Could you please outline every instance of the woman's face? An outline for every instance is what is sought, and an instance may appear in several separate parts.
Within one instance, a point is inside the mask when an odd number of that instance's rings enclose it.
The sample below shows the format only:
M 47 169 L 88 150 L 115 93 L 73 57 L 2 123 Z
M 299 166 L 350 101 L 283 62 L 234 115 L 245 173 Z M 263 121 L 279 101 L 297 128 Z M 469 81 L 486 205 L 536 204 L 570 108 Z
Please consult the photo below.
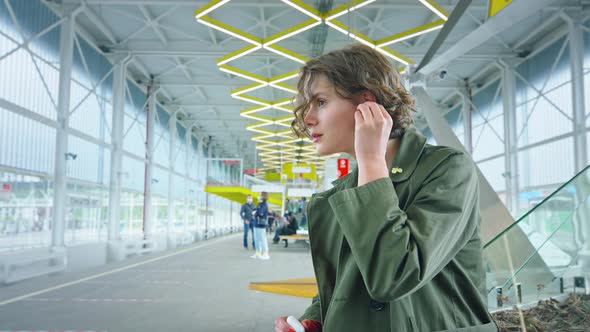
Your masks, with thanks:
M 312 139 L 317 151 L 321 155 L 326 155 L 343 152 L 349 153 L 354 156 L 355 126 L 354 114 L 356 110 L 356 105 L 352 100 L 343 98 L 338 95 L 334 87 L 325 75 L 320 75 L 314 81 L 311 88 L 313 101 L 304 119 L 305 125 L 309 128 Z

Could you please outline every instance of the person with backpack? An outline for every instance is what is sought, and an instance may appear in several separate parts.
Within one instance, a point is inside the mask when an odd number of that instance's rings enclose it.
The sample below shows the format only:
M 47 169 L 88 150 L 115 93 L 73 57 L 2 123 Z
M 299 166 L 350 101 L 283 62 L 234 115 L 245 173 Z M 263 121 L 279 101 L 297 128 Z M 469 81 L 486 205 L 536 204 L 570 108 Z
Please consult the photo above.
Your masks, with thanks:
M 267 239 L 266 236 L 266 229 L 268 222 L 268 217 L 269 211 L 267 202 L 268 198 L 268 192 L 262 192 L 259 198 L 259 203 L 256 209 L 254 214 L 255 218 L 254 229 L 254 234 L 256 246 L 256 253 L 250 257 L 252 258 L 266 260 L 270 259 Z

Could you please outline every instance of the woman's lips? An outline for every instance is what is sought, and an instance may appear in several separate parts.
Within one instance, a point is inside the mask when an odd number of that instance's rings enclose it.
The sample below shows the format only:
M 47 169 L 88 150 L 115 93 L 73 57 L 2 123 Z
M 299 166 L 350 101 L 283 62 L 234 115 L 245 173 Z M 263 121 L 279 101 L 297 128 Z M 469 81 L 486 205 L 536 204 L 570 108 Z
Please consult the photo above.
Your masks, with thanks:
M 323 135 L 319 134 L 313 134 L 311 135 L 312 141 L 313 143 L 317 143 Z

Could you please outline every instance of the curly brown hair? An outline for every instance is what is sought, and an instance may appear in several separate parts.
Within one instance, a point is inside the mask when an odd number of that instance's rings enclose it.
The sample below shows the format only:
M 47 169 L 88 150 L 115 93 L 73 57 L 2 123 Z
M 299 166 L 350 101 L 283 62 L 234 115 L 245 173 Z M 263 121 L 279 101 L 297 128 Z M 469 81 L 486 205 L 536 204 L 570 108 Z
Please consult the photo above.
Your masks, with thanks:
M 402 136 L 407 128 L 413 123 L 412 114 L 415 102 L 410 94 L 401 83 L 400 74 L 390 61 L 377 51 L 366 45 L 355 43 L 344 48 L 335 50 L 310 60 L 300 69 L 300 75 L 297 87 L 298 92 L 295 98 L 294 119 L 291 125 L 293 131 L 299 137 L 310 137 L 309 130 L 305 124 L 304 119 L 307 112 L 314 101 L 311 87 L 315 79 L 321 75 L 325 75 L 333 86 L 340 97 L 347 99 L 353 99 L 359 93 L 367 90 L 373 93 L 376 98 L 375 102 L 382 105 L 394 120 L 390 138 L 397 138 Z

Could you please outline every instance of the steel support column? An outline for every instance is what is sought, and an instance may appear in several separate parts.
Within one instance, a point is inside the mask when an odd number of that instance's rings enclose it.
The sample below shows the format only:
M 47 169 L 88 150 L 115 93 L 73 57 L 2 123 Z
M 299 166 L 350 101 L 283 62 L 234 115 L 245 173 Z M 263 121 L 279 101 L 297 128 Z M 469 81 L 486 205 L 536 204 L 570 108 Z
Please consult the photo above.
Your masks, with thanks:
M 174 170 L 175 172 L 175 157 L 177 136 L 176 119 L 176 113 L 172 113 L 169 122 L 170 141 L 169 142 L 169 170 L 168 174 L 169 178 L 168 185 L 168 212 L 167 229 L 168 243 L 171 244 L 172 234 L 174 230 L 175 214 L 175 185 L 174 181 L 175 177 Z
M 186 151 L 185 158 L 185 178 L 184 189 L 185 187 L 184 196 L 184 212 L 183 231 L 186 233 L 188 230 L 188 212 L 190 208 L 190 170 L 191 162 L 193 154 L 192 137 L 192 128 L 189 126 L 186 131 L 185 136 Z
M 506 200 L 506 204 L 508 209 L 516 219 L 519 214 L 519 192 L 517 146 L 516 111 L 516 79 L 514 73 L 514 68 L 509 64 L 502 62 L 502 91 L 504 123 L 504 142 L 505 164 Z
M 203 228 L 201 224 L 202 220 L 202 215 L 201 210 L 202 212 L 201 201 L 201 193 L 205 185 L 205 184 L 202 180 L 205 174 L 202 174 L 202 163 L 205 158 L 203 154 L 203 138 L 200 138 L 198 143 L 197 152 L 198 156 L 197 157 L 197 199 L 196 203 L 197 209 L 197 221 L 196 230 L 199 234 L 203 234 Z
M 68 134 L 70 103 L 71 77 L 73 57 L 75 13 L 71 11 L 64 15 L 64 20 L 61 24 L 60 35 L 60 61 L 59 84 L 57 111 L 56 146 L 55 153 L 54 178 L 53 216 L 52 235 L 52 247 L 56 248 L 64 246 L 65 232 L 65 220 L 67 181 L 66 179 L 67 173 Z
M 472 136 L 472 109 L 469 97 L 466 92 L 461 92 L 462 102 L 462 111 L 464 134 L 464 145 L 467 152 L 472 155 L 473 151 Z
M 567 19 L 568 25 L 568 30 L 572 81 L 573 111 L 573 120 L 575 163 L 575 172 L 578 172 L 588 165 L 587 154 L 587 143 L 585 125 L 585 107 L 584 84 L 584 40 L 582 26 L 583 23 L 581 17 L 576 17 Z
M 206 209 L 205 216 L 205 235 L 207 239 L 209 236 L 209 219 L 210 211 L 209 202 L 210 194 L 207 192 L 205 192 L 205 211 Z M 206 173 L 204 186 L 208 186 L 208 179 L 211 171 L 209 159 L 211 159 L 213 155 L 213 147 L 211 143 L 209 141 L 208 152 L 208 156 L 206 160 L 205 158 L 206 166 Z
M 157 109 L 156 96 L 158 88 L 151 85 L 148 100 L 148 110 L 146 124 L 146 159 L 144 193 L 145 197 L 144 202 L 144 218 L 145 222 L 144 237 L 145 239 L 152 237 L 154 225 L 153 200 L 153 176 L 154 158 L 155 128 Z
M 126 59 L 116 63 L 113 73 L 113 89 L 112 93 L 113 97 L 111 143 L 112 147 L 110 176 L 109 197 L 109 212 L 108 241 L 114 241 L 119 240 L 119 233 L 121 202 L 122 163 L 123 147 L 124 117 L 124 107 L 126 76 Z

